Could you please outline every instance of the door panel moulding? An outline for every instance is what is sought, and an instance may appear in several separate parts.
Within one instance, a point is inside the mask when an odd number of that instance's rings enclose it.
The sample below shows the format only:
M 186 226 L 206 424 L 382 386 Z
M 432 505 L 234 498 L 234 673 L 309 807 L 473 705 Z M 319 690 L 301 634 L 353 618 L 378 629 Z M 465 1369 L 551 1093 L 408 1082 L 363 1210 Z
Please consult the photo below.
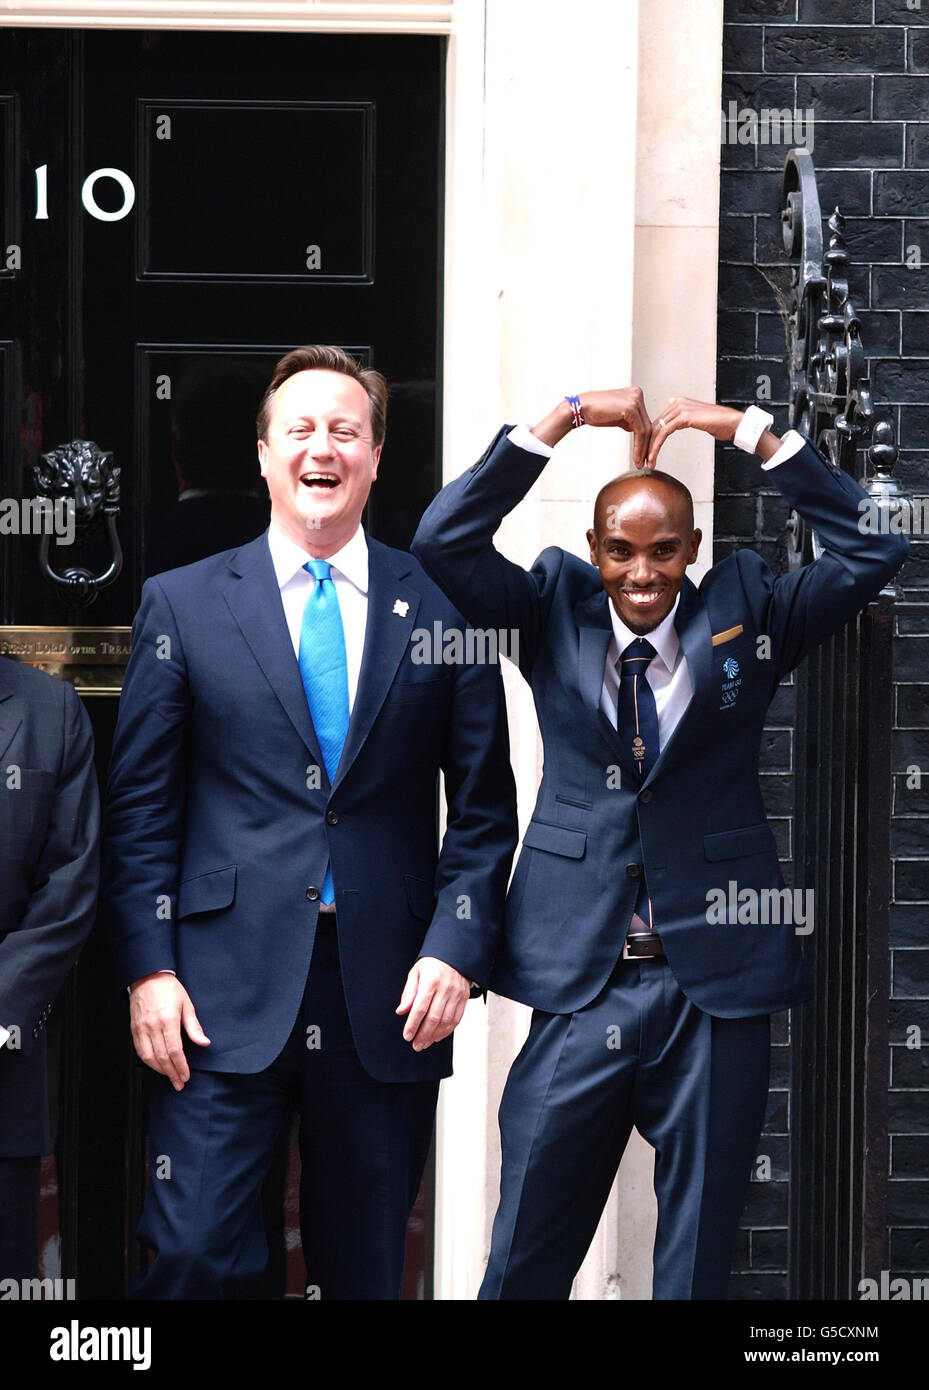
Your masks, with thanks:
M 243 0 L 140 0 L 136 5 L 130 0 L 1 0 L 0 25 L 23 27 L 189 29 L 211 30 L 336 32 L 350 34 L 451 34 L 453 27 L 454 0 L 443 3 L 326 3 L 322 0 L 273 0 L 269 3 Z

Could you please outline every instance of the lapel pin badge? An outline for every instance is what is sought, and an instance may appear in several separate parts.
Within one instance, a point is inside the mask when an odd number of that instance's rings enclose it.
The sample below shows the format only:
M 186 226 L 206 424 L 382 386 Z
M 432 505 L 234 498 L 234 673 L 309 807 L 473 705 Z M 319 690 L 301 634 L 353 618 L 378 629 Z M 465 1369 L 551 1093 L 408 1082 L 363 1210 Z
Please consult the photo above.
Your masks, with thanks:
M 406 617 L 409 610 L 409 603 L 398 598 L 394 604 L 392 612 L 402 617 Z

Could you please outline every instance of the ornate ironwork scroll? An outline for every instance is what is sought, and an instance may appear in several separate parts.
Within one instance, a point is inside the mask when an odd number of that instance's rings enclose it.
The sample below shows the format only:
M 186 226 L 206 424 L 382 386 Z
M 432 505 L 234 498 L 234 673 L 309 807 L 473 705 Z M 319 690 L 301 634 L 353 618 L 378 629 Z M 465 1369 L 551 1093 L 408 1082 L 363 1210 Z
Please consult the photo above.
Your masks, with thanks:
M 856 477 L 856 451 L 871 439 L 868 457 L 872 472 L 860 481 L 879 507 L 892 509 L 909 505 L 892 473 L 898 456 L 890 417 L 876 418 L 861 336 L 861 322 L 849 295 L 848 274 L 850 259 L 845 238 L 845 220 L 837 206 L 828 220 L 829 243 L 823 251 L 822 217 L 813 161 L 807 149 L 791 149 L 785 163 L 781 217 L 785 252 L 795 263 L 787 327 L 790 388 L 789 424 L 807 435 L 834 464 Z M 788 520 L 790 564 L 800 565 L 818 554 L 818 544 L 795 511 Z
M 889 585 L 866 609 L 813 651 L 797 672 L 794 882 L 814 890 L 815 929 L 806 947 L 812 954 L 813 999 L 793 1015 L 790 1142 L 790 1297 L 802 1299 L 856 1299 L 859 1281 L 887 1267 L 887 1114 L 892 680 L 894 587 Z M 787 326 L 790 381 L 790 424 L 805 433 L 835 465 L 856 477 L 858 449 L 868 445 L 869 474 L 860 481 L 880 509 L 907 505 L 892 474 L 897 454 L 891 418 L 875 413 L 858 316 L 849 294 L 845 221 L 837 207 L 830 217 L 825 251 L 815 173 L 808 151 L 794 148 L 785 161 L 782 215 L 785 251 L 795 262 Z M 798 568 L 820 553 L 816 539 L 795 512 L 788 523 L 788 564 Z

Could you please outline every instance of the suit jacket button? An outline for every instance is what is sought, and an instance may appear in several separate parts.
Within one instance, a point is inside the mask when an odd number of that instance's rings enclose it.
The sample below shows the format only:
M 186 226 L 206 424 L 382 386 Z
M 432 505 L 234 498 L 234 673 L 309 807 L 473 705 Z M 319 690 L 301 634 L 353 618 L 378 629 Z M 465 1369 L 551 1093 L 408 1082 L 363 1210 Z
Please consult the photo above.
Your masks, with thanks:
M 326 823 L 332 826 L 339 824 L 339 816 L 335 811 L 329 810 L 326 815 Z
M 320 891 L 318 887 L 314 886 L 311 886 L 306 889 L 306 896 L 308 900 L 315 901 L 319 899 L 320 895 Z
M 639 863 L 630 863 L 626 865 L 626 874 L 632 878 L 636 878 L 640 876 L 641 869 Z
M 646 788 L 641 791 L 638 798 L 640 802 L 646 804 L 651 801 L 653 794 L 651 789 Z

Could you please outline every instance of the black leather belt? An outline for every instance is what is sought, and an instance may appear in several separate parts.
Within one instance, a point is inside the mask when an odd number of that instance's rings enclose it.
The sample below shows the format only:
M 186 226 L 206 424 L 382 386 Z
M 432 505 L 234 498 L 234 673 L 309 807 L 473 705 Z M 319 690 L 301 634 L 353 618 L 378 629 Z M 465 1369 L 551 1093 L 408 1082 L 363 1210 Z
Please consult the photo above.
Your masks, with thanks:
M 626 935 L 623 947 L 622 958 L 626 960 L 645 959 L 665 960 L 666 956 L 661 943 L 660 937 L 655 933 L 650 932 L 640 933 L 631 932 Z

